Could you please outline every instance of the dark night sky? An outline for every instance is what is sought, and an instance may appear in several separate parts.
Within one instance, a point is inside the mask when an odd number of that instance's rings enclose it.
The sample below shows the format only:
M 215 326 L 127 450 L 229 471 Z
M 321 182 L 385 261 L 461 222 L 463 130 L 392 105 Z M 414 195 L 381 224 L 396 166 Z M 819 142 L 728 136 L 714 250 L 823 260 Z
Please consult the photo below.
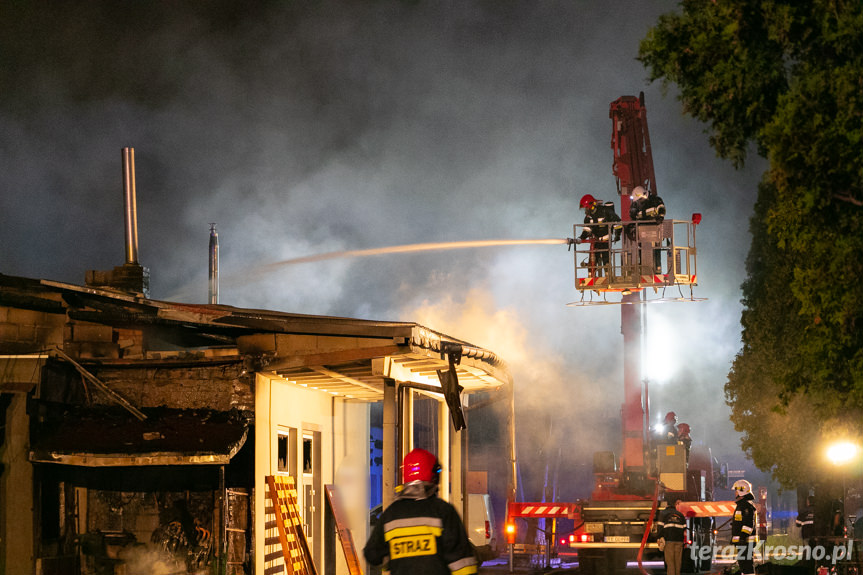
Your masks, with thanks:
M 669 1 L 341 1 L 243 3 L 111 2 L 3 2 L 0 11 L 0 273 L 82 283 L 86 269 L 109 269 L 124 262 L 120 147 L 136 147 L 140 262 L 151 269 L 153 298 L 203 302 L 206 298 L 208 222 L 218 222 L 222 252 L 222 303 L 297 312 L 419 321 L 498 352 L 508 360 L 516 378 L 520 414 L 551 404 L 560 415 L 553 437 L 577 458 L 614 443 L 621 392 L 619 307 L 573 308 L 572 255 L 562 246 L 522 247 L 383 257 L 294 266 L 250 283 L 235 274 L 253 265 L 327 251 L 462 239 L 559 238 L 571 235 L 581 194 L 616 200 L 611 167 L 609 103 L 620 96 L 645 91 L 659 191 L 674 218 L 704 213 L 699 233 L 699 304 L 649 305 L 649 354 L 669 368 L 654 377 L 652 403 L 656 413 L 674 409 L 699 441 L 709 436 L 718 454 L 741 460 L 721 388 L 739 343 L 740 290 L 749 242 L 748 221 L 763 163 L 754 159 L 742 173 L 716 158 L 700 125 L 683 116 L 673 90 L 645 84 L 646 72 L 635 59 L 638 43 L 658 15 L 676 8 Z

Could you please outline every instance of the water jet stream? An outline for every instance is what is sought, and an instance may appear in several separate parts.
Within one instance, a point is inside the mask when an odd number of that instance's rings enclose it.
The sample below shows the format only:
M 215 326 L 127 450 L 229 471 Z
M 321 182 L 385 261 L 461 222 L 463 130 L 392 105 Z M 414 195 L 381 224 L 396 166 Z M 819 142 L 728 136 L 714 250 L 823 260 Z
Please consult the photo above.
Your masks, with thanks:
M 338 259 L 358 258 L 390 254 L 425 252 L 476 248 L 499 247 L 523 245 L 563 245 L 568 244 L 568 240 L 564 238 L 549 238 L 547 239 L 524 239 L 480 240 L 441 242 L 419 243 L 376 248 L 337 251 L 299 257 L 266 264 L 257 265 L 247 269 L 238 271 L 221 278 L 222 285 L 238 285 L 247 284 L 284 267 L 295 265 Z M 175 301 L 193 296 L 197 288 L 189 285 L 184 287 L 169 297 L 169 301 Z
M 268 271 L 285 266 L 335 259 L 364 257 L 388 254 L 434 251 L 475 248 L 520 245 L 555 245 L 566 244 L 568 240 L 554 238 L 549 239 L 497 240 L 486 240 L 441 242 L 410 244 L 378 248 L 338 251 L 289 259 L 262 266 L 259 269 Z

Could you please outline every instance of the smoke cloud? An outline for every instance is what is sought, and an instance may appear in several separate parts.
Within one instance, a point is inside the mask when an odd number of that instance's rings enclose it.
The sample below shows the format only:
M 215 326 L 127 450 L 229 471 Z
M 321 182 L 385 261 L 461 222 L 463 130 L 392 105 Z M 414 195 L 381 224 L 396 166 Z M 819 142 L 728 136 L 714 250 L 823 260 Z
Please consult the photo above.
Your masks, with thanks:
M 231 2 L 118 4 L 104 0 L 74 5 L 6 6 L 0 29 L 0 52 L 11 66 L 0 66 L 0 215 L 0 273 L 81 283 L 86 269 L 108 269 L 124 261 L 120 147 L 136 147 L 140 261 L 151 269 L 152 297 L 206 302 L 208 222 L 218 222 L 222 271 L 226 276 L 260 265 L 327 252 L 439 241 L 567 237 L 580 217 L 577 200 L 583 193 L 616 200 L 611 167 L 609 103 L 621 95 L 645 92 L 659 191 L 674 219 L 704 212 L 699 232 L 699 303 L 648 306 L 648 347 L 674 365 L 651 388 L 654 414 L 672 410 L 692 425 L 695 442 L 709 437 L 719 455 L 739 456 L 738 438 L 730 427 L 722 389 L 730 363 L 739 347 L 740 288 L 749 241 L 748 220 L 762 166 L 756 161 L 740 173 L 715 158 L 699 125 L 682 116 L 674 95 L 644 81 L 646 73 L 635 59 L 638 41 L 661 13 L 676 9 L 675 1 L 629 2 L 613 8 L 602 2 L 445 0 L 438 2 L 267 2 L 252 7 Z M 573 259 L 563 246 L 518 246 L 307 263 L 223 284 L 222 303 L 295 312 L 417 321 L 494 350 L 512 365 L 520 411 L 536 421 L 540 409 L 554 430 L 530 441 L 563 447 L 565 458 L 589 464 L 588 453 L 618 446 L 622 380 L 619 308 L 566 308 L 579 297 L 573 286 Z

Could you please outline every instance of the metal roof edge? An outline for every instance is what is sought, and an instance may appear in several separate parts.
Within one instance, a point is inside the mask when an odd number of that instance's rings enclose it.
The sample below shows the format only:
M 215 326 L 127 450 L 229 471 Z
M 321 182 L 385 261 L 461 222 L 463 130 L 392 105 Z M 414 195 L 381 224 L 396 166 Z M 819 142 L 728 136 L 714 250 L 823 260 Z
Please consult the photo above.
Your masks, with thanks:
M 444 358 L 446 344 L 453 344 L 461 346 L 462 362 L 468 361 L 475 364 L 482 364 L 474 366 L 486 371 L 505 384 L 512 384 L 513 380 L 506 362 L 499 358 L 494 352 L 449 336 L 420 324 L 413 324 L 410 346 L 415 350 L 422 350 L 437 353 Z

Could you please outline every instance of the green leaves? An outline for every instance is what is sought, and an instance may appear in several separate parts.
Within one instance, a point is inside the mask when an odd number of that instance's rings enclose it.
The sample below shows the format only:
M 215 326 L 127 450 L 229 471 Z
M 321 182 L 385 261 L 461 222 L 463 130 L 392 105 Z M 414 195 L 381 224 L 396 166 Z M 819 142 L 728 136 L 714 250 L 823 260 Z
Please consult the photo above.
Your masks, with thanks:
M 641 43 L 639 58 L 648 69 L 650 79 L 677 83 L 684 111 L 707 124 L 710 142 L 719 155 L 741 166 L 750 142 L 771 162 L 760 188 L 751 225 L 752 240 L 743 290 L 743 346 L 729 374 L 725 392 L 736 428 L 744 434 L 743 447 L 759 467 L 771 470 L 786 486 L 807 478 L 813 453 L 812 430 L 828 435 L 836 426 L 862 434 L 860 415 L 863 411 L 863 3 L 823 0 L 810 2 L 735 0 L 716 2 L 685 0 L 680 13 L 663 15 Z M 795 437 L 797 447 L 784 436 Z
M 683 14 L 664 15 L 641 43 L 639 58 L 649 70 L 649 79 L 677 83 L 685 112 L 710 125 L 709 132 L 710 141 L 720 157 L 731 159 L 735 166 L 743 165 L 748 143 L 768 119 L 778 96 L 786 87 L 785 67 L 781 45 L 773 39 L 762 18 L 758 17 L 760 2 L 705 2 L 685 1 Z

